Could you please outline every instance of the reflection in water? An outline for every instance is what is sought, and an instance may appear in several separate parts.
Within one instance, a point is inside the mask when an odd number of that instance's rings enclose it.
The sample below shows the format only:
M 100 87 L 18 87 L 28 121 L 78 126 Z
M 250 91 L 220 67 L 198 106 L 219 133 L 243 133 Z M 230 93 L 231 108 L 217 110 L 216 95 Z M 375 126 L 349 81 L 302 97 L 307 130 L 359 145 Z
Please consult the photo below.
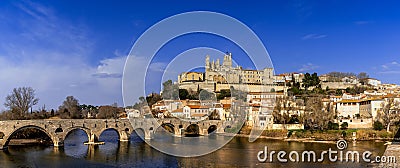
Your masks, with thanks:
M 64 151 L 66 155 L 71 156 L 77 158 L 83 158 L 87 156 L 88 146 L 83 143 L 88 141 L 88 137 L 86 133 L 82 130 L 78 129 L 75 130 L 71 131 L 66 137 L 64 141 Z
M 174 157 L 160 152 L 147 145 L 138 135 L 134 134 L 131 137 L 129 142 L 118 142 L 118 136 L 116 132 L 112 130 L 105 131 L 98 139 L 107 142 L 103 145 L 84 145 L 83 142 L 87 141 L 87 136 L 83 131 L 77 130 L 67 136 L 64 148 L 32 146 L 26 147 L 10 146 L 8 151 L 0 151 L 0 167 L 179 167 L 241 167 L 245 166 L 274 167 L 319 167 L 323 165 L 315 163 L 258 163 L 257 156 L 258 151 L 263 150 L 266 144 L 270 150 L 301 151 L 315 149 L 317 153 L 330 148 L 337 149 L 335 144 L 311 143 L 289 142 L 274 140 L 259 139 L 253 143 L 249 143 L 247 138 L 235 138 L 221 149 L 205 156 L 189 158 Z M 368 150 L 372 152 L 374 156 L 382 155 L 385 149 L 384 143 L 370 142 L 358 142 L 354 145 L 349 143 L 348 150 L 364 151 Z M 336 163 L 324 162 L 324 167 L 356 167 L 375 166 L 362 163 L 358 164 L 348 163 Z M 155 140 L 161 145 L 173 146 L 173 143 L 179 143 L 185 139 L 170 136 L 166 137 L 162 140 Z M 194 144 L 198 143 L 200 144 L 207 138 L 210 143 L 224 137 L 215 135 L 209 136 L 198 137 L 192 140 Z

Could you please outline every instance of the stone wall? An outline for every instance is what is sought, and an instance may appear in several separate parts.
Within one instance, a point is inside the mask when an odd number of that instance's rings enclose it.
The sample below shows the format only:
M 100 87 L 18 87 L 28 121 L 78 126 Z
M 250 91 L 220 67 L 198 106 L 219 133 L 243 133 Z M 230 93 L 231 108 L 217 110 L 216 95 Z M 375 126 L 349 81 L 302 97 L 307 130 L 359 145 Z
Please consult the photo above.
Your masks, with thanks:
M 322 89 L 326 89 L 326 87 L 329 87 L 329 89 L 345 89 L 349 87 L 350 88 L 354 87 L 355 85 L 356 84 L 351 84 L 340 82 L 321 82 L 321 87 Z
M 197 91 L 198 87 L 200 89 L 205 89 L 218 92 L 223 89 L 230 89 L 231 85 L 235 89 L 244 91 L 249 92 L 271 92 L 272 90 L 277 91 L 282 91 L 284 90 L 284 86 L 269 85 L 265 85 L 239 84 L 223 84 L 219 83 L 213 84 L 215 83 L 197 82 L 184 82 L 186 83 L 181 83 L 179 86 L 180 89 L 184 89 L 188 90 Z
M 349 119 L 335 120 L 335 122 L 339 124 L 339 127 L 342 123 L 347 122 L 348 124 L 348 128 L 352 129 L 361 128 L 373 128 L 373 122 L 372 118 L 368 118 L 370 119 Z

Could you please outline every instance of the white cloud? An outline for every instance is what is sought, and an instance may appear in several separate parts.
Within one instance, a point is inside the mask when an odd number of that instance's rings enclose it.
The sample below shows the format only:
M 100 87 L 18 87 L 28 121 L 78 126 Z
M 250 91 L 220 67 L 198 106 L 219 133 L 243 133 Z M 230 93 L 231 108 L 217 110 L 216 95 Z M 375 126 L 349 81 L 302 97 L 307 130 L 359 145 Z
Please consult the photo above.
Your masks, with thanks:
M 304 36 L 303 35 L 302 40 L 316 39 L 319 39 L 327 37 L 327 35 L 323 34 L 308 34 Z
M 380 66 L 383 68 L 377 73 L 381 74 L 400 74 L 400 63 L 399 63 L 396 61 L 391 61 L 393 62 L 386 63 Z
M 302 66 L 298 71 L 302 72 L 306 72 L 314 70 L 320 67 L 311 63 L 308 63 L 303 65 Z
M 121 78 L 122 76 L 123 69 L 126 59 L 126 57 L 118 57 L 109 59 L 102 60 L 101 59 L 100 64 L 97 68 L 97 70 L 95 74 L 93 74 L 93 76 L 101 78 Z

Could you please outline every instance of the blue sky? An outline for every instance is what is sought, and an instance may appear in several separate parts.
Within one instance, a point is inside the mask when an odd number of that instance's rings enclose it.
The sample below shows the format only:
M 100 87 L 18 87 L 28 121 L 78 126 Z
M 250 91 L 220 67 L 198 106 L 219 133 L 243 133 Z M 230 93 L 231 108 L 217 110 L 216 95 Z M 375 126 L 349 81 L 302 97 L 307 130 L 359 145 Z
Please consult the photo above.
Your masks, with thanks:
M 234 17 L 248 26 L 257 34 L 267 49 L 272 60 L 276 73 L 293 72 L 315 72 L 321 74 L 333 71 L 352 72 L 366 72 L 372 77 L 380 79 L 386 83 L 399 83 L 400 67 L 400 13 L 398 1 L 327 1 L 268 1 L 263 3 L 256 1 L 142 1 L 93 1 L 62 0 L 58 1 L 0 1 L 0 102 L 4 103 L 5 96 L 10 93 L 12 88 L 22 86 L 30 86 L 35 89 L 40 100 L 36 108 L 45 104 L 49 108 L 57 108 L 68 95 L 73 95 L 83 103 L 96 105 L 117 103 L 122 106 L 121 77 L 126 57 L 137 38 L 151 26 L 165 18 L 184 12 L 195 11 L 214 11 Z M 230 51 L 236 57 L 245 54 L 240 48 L 226 39 L 214 35 L 192 34 L 177 38 L 168 43 L 159 51 L 155 69 L 162 69 L 171 58 L 193 47 L 211 47 L 223 52 Z M 244 60 L 239 60 L 241 65 L 247 69 L 253 66 Z M 150 86 L 151 90 L 158 91 L 160 83 Z M 199 55 L 202 59 L 205 55 Z

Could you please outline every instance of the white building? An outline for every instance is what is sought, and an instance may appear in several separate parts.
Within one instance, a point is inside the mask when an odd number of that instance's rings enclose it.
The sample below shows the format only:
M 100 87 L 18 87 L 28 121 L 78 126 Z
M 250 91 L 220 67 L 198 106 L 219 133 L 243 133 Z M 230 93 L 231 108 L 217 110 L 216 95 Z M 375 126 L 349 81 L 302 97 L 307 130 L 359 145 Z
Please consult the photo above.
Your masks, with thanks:
M 371 116 L 374 120 L 377 116 L 377 113 L 382 109 L 384 101 L 383 99 L 368 99 L 360 101 L 360 117 L 363 118 L 371 118 Z
M 336 107 L 338 115 L 338 117 L 351 118 L 355 118 L 353 117 L 357 116 L 355 115 L 360 113 L 360 100 L 352 100 L 346 99 L 348 100 L 344 100 L 337 102 Z
M 366 81 L 367 84 L 371 85 L 377 87 L 375 86 L 381 85 L 381 81 L 373 78 L 367 78 Z
M 186 118 L 183 111 L 184 108 L 178 108 L 180 109 L 173 110 L 171 113 L 172 116 L 179 118 Z
M 140 111 L 135 109 L 125 109 L 126 113 L 127 113 L 127 117 L 130 118 L 136 118 L 140 117 Z
M 190 111 L 191 110 L 189 106 L 184 106 L 183 109 L 183 117 L 187 119 L 191 118 Z

